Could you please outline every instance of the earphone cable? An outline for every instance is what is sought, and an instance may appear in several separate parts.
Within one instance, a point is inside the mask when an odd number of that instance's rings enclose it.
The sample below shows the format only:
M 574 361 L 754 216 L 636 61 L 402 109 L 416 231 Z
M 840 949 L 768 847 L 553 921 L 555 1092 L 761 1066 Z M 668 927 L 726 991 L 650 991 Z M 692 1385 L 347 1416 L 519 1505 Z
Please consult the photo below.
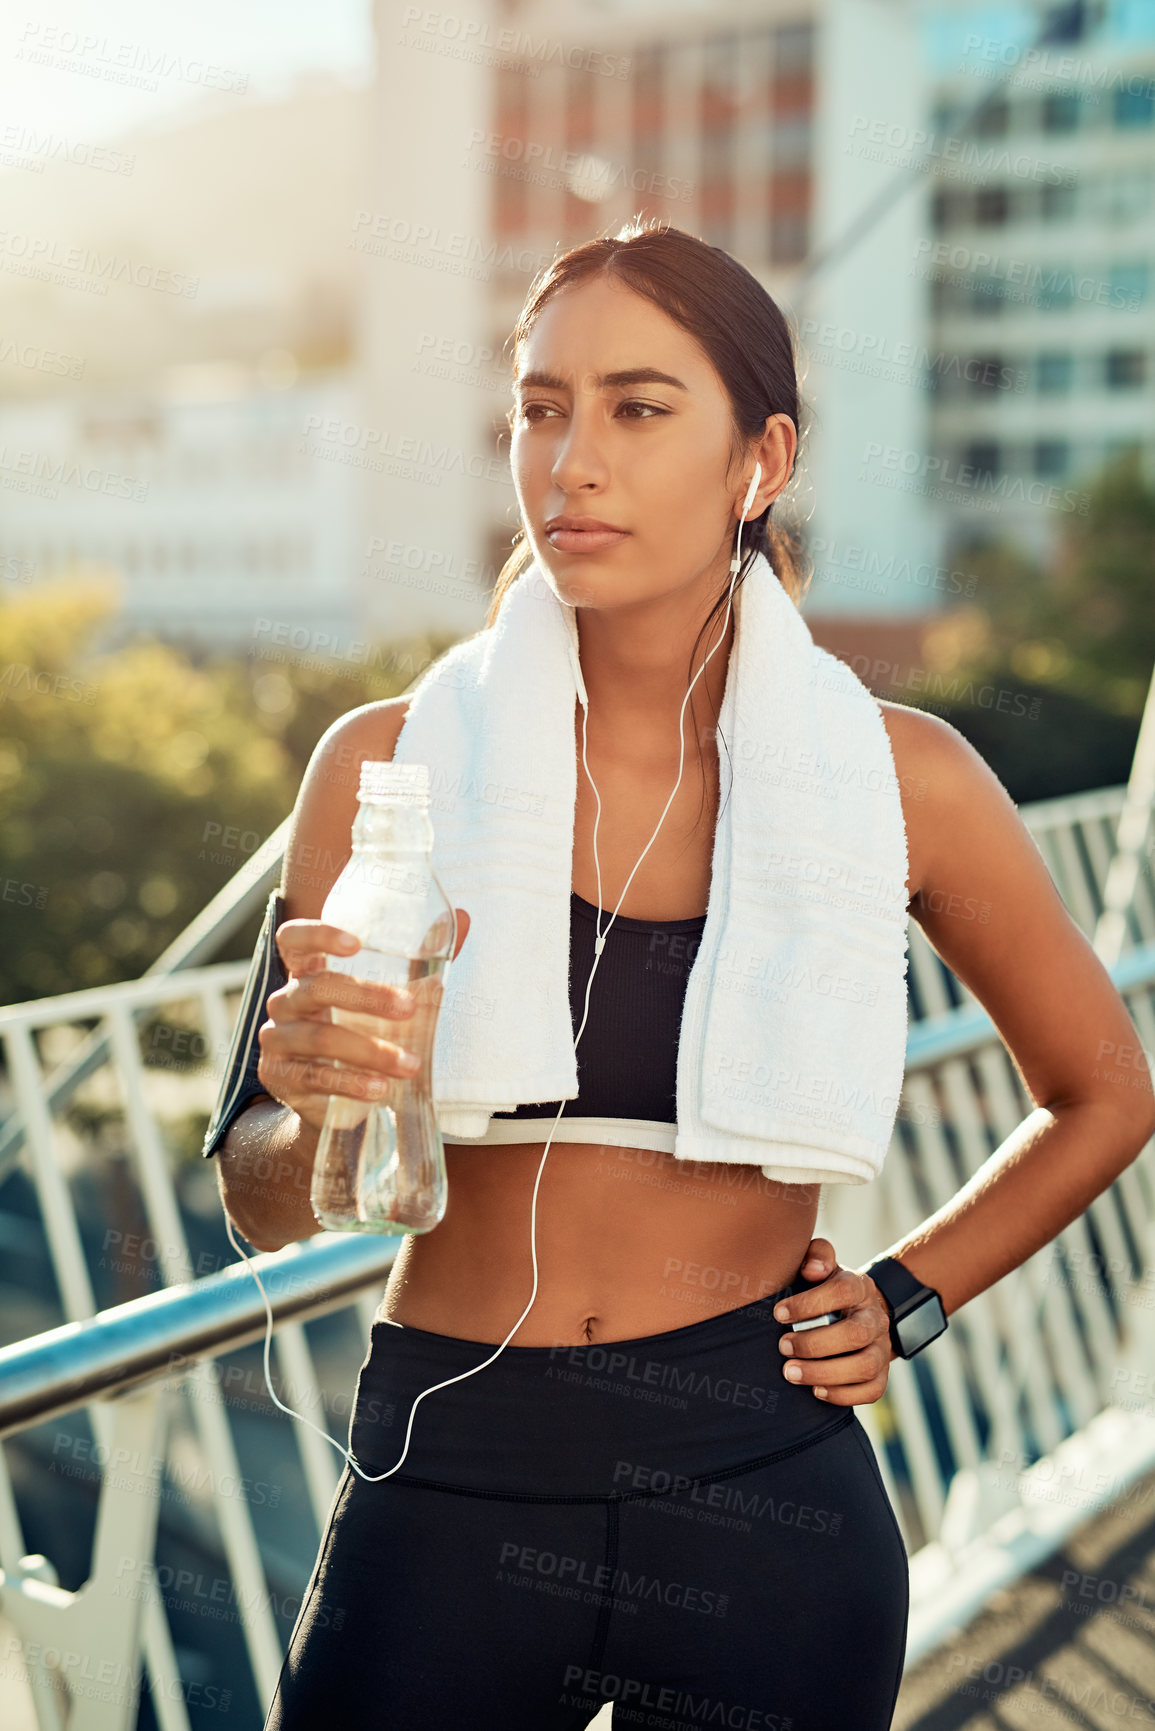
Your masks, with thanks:
M 253 1263 L 237 1242 L 227 1209 L 225 1215 L 226 1231 L 239 1256 L 245 1260 L 261 1294 L 267 1316 L 263 1355 L 265 1381 L 273 1401 L 282 1412 L 313 1429 L 343 1455 L 348 1466 L 367 1482 L 378 1482 L 398 1471 L 408 1454 L 417 1407 L 426 1396 L 478 1373 L 496 1360 L 535 1304 L 539 1283 L 536 1242 L 536 1203 L 544 1166 L 567 1102 L 562 1101 L 543 1151 L 532 1190 L 530 1243 L 534 1279 L 528 1303 L 502 1342 L 490 1356 L 468 1370 L 430 1386 L 417 1395 L 410 1410 L 403 1450 L 394 1465 L 382 1474 L 366 1474 L 351 1452 L 355 1407 L 351 1406 L 346 1449 L 326 1430 L 282 1402 L 272 1386 L 270 1363 L 273 1316 L 267 1294 Z M 587 704 L 582 705 L 582 761 L 596 800 L 593 847 L 598 893 L 594 963 L 587 978 L 582 1018 L 574 1042 L 575 1054 L 588 1020 L 590 993 L 607 937 L 637 871 L 655 841 L 679 788 L 684 770 L 685 748 L 684 715 L 694 686 L 725 637 L 729 625 L 735 579 L 740 568 L 741 529 L 761 476 L 761 464 L 756 465 L 738 524 L 736 548 L 729 565 L 730 575 L 725 624 L 719 637 L 692 678 L 679 713 L 680 755 L 678 776 L 655 829 L 629 875 L 603 934 L 601 929 L 602 883 L 596 842 L 601 813 L 601 798 L 589 769 L 587 753 Z

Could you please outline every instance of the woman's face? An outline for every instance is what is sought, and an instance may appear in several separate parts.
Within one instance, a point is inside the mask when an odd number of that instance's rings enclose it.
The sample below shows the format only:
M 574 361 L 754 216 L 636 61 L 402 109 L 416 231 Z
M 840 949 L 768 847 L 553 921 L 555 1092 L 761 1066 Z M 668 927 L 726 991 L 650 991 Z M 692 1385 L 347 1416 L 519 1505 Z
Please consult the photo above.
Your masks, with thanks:
M 770 417 L 766 435 L 743 467 L 730 466 L 731 408 L 722 380 L 693 337 L 644 296 L 602 277 L 559 292 L 547 303 L 520 349 L 511 420 L 513 477 L 526 534 L 539 565 L 564 603 L 600 608 L 650 600 L 706 582 L 713 592 L 727 572 L 736 522 L 756 461 L 762 463 L 763 477 L 746 518 L 754 519 L 787 483 L 796 433 L 787 416 Z M 603 541 L 572 538 L 549 527 L 558 516 L 593 518 L 624 532 Z

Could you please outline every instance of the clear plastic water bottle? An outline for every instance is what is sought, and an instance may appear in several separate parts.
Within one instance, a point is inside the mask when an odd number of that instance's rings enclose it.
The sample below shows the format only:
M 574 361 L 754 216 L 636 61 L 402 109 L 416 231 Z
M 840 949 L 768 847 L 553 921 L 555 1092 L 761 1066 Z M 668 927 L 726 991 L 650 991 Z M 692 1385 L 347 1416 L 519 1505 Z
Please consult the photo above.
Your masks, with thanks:
M 351 955 L 328 955 L 327 967 L 358 979 L 404 986 L 416 1000 L 415 1014 L 396 1021 L 331 1005 L 332 1020 L 394 1042 L 421 1059 L 421 1069 L 411 1077 L 390 1077 L 387 1093 L 375 1102 L 332 1095 L 314 1160 L 310 1199 L 316 1219 L 328 1229 L 390 1233 L 427 1232 L 442 1220 L 448 1199 L 444 1149 L 432 1101 L 432 1054 L 446 966 L 454 951 L 456 915 L 431 866 L 433 832 L 429 809 L 429 766 L 368 761 L 362 764 L 352 856 L 328 894 L 321 918 L 357 936 L 363 948 Z

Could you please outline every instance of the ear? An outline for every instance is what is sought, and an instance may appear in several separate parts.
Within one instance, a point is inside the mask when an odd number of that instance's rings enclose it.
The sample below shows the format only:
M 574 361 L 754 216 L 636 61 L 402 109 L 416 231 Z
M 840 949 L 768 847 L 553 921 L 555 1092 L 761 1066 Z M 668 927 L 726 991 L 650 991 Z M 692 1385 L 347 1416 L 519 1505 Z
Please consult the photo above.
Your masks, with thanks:
M 767 417 L 765 433 L 750 453 L 751 460 L 761 465 L 762 475 L 751 506 L 746 514 L 749 520 L 761 515 L 786 487 L 792 475 L 798 442 L 797 427 L 788 415 L 776 414 Z M 745 488 L 735 504 L 735 515 L 741 517 Z

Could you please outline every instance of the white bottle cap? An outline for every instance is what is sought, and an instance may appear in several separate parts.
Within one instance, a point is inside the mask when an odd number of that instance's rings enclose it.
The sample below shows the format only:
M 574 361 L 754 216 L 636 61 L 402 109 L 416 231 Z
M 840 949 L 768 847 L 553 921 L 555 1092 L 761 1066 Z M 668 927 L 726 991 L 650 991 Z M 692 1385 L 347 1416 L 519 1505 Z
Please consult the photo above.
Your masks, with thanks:
M 358 800 L 386 801 L 412 806 L 427 807 L 430 799 L 430 769 L 426 763 L 400 763 L 366 760 L 362 761 Z

